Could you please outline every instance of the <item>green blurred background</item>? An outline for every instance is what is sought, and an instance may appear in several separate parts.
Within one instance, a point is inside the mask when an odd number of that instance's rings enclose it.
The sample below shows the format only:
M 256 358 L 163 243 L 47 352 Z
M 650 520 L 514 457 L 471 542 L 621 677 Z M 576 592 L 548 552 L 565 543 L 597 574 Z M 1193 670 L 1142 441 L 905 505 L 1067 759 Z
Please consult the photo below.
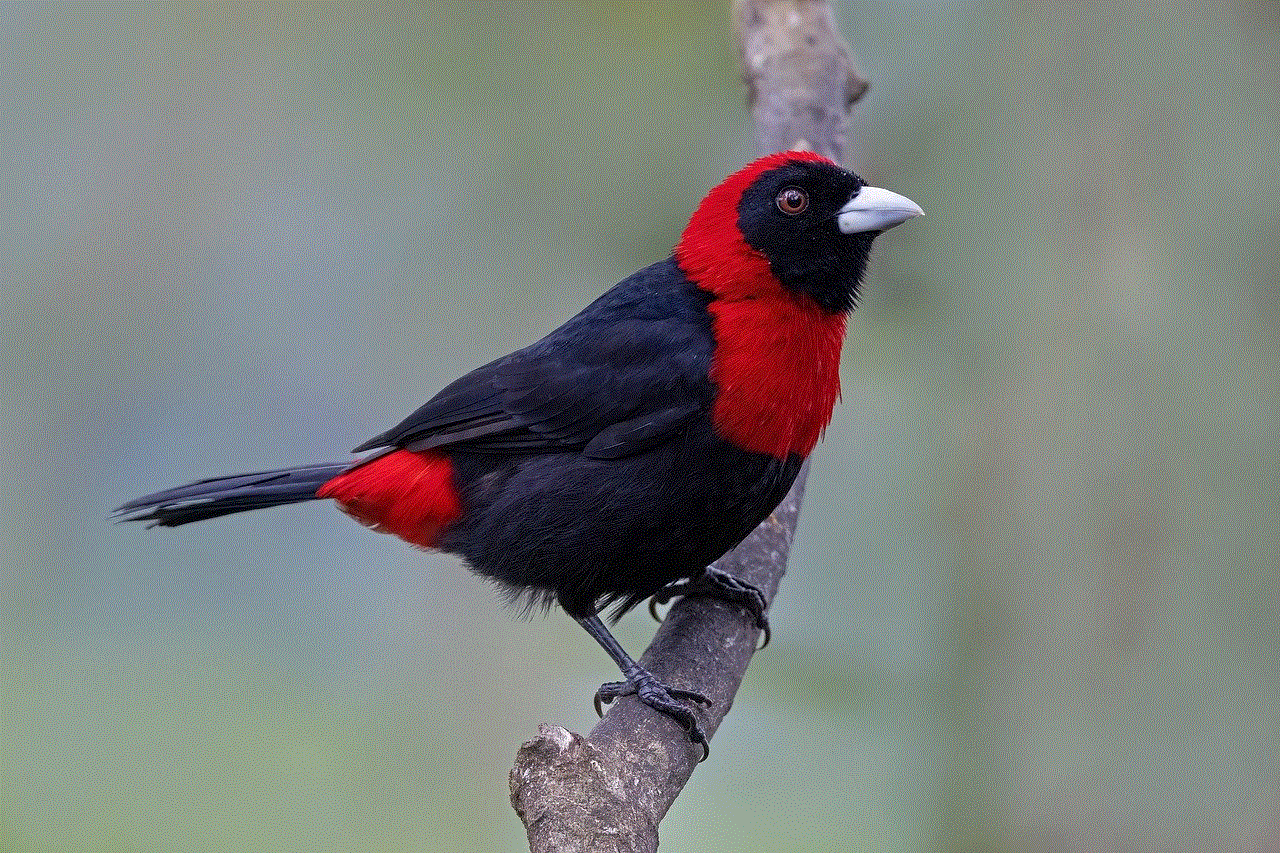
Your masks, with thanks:
M 613 671 L 602 653 L 563 616 L 519 622 L 454 561 L 372 535 L 323 505 L 306 505 L 166 532 L 110 525 L 106 515 L 119 501 L 200 476 L 336 458 L 413 408 L 455 375 L 541 336 L 623 275 L 666 254 L 703 191 L 754 154 L 726 5 L 6 6 L 0 7 L 0 263 L 2 294 L 3 776 L 0 845 L 6 851 L 522 850 L 524 833 L 507 803 L 506 775 L 517 747 L 543 720 L 588 729 L 591 691 Z M 714 749 L 662 826 L 664 850 L 1275 851 L 1280 845 L 1280 256 L 1276 246 L 1280 16 L 1275 5 L 900 4 L 838 5 L 840 24 L 873 88 L 852 119 L 850 163 L 867 177 L 916 199 L 929 214 L 881 238 L 845 353 L 843 402 L 818 454 L 795 554 L 774 615 L 775 645 L 757 658 Z M 653 626 L 637 613 L 619 631 L 628 648 L 642 650 Z

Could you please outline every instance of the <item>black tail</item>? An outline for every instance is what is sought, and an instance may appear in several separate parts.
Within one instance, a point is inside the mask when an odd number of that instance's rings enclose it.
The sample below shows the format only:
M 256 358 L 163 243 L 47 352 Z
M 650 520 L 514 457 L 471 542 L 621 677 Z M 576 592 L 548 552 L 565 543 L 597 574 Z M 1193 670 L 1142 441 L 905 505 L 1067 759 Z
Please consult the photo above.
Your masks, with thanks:
M 172 527 L 229 514 L 316 499 L 316 493 L 320 486 L 351 466 L 350 462 L 302 466 L 286 469 L 212 478 L 159 492 L 129 502 L 113 511 L 120 521 L 150 521 L 149 527 L 160 526 Z

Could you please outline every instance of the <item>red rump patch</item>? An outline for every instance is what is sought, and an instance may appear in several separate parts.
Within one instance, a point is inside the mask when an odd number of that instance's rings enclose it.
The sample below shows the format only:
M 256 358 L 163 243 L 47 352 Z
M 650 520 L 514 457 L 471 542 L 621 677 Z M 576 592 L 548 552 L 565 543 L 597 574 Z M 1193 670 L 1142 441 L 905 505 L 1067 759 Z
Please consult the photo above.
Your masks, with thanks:
M 709 305 L 716 345 L 710 376 L 718 390 L 712 417 L 720 436 L 742 448 L 783 458 L 792 453 L 807 457 L 830 420 L 839 392 L 839 358 L 845 330 L 845 316 L 824 312 L 812 300 L 786 290 L 773 275 L 766 257 L 748 244 L 738 228 L 738 206 L 744 193 L 763 173 L 794 161 L 832 162 L 813 152 L 785 151 L 759 159 L 728 178 L 710 192 L 693 215 L 675 251 L 676 260 L 689 279 L 715 296 Z
M 323 485 L 317 492 L 317 498 L 333 498 L 343 511 L 374 530 L 393 534 L 414 545 L 425 548 L 436 547 L 441 533 L 462 514 L 462 504 L 454 484 L 452 465 L 447 457 L 439 453 L 397 450 L 340 474 Z

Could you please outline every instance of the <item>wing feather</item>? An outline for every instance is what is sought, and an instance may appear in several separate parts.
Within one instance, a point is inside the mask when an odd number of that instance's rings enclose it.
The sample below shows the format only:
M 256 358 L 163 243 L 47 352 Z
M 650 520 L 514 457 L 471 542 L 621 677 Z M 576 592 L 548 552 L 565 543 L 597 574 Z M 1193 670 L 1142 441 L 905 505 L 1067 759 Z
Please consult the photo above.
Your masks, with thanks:
M 707 373 L 712 342 L 705 295 L 685 279 L 672 258 L 634 274 L 541 341 L 477 369 L 456 380 L 395 427 L 356 448 L 357 452 L 387 445 L 415 450 L 450 448 L 479 453 L 585 452 L 596 458 L 618 458 L 658 446 L 697 413 L 710 411 L 713 394 Z

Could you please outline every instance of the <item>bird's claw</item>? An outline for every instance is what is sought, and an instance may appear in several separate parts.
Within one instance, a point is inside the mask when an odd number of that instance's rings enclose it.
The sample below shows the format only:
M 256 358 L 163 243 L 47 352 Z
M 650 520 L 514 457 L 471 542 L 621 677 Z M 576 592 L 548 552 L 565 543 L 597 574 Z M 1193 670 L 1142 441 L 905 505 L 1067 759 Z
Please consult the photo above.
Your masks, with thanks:
M 615 699 L 634 694 L 642 703 L 674 720 L 687 734 L 691 742 L 701 745 L 704 753 L 700 761 L 705 761 L 709 754 L 709 746 L 706 736 L 692 711 L 683 702 L 690 702 L 709 707 L 712 701 L 700 693 L 669 687 L 647 672 L 642 670 L 627 681 L 609 682 L 601 685 L 594 697 L 595 710 L 599 716 L 603 716 L 603 706 L 612 703 Z
M 662 617 L 658 613 L 656 609 L 658 605 L 667 603 L 669 600 L 669 596 L 664 596 L 665 588 L 649 598 L 647 606 L 649 613 L 654 620 L 659 623 L 663 621 Z
M 710 566 L 692 579 L 679 581 L 669 584 L 649 598 L 648 607 L 651 616 L 657 621 L 662 621 L 656 610 L 658 605 L 665 604 L 675 597 L 700 596 L 715 598 L 745 609 L 755 622 L 755 627 L 763 633 L 763 640 L 757 651 L 767 647 L 771 639 L 771 628 L 766 612 L 767 602 L 761 590 L 729 573 Z

